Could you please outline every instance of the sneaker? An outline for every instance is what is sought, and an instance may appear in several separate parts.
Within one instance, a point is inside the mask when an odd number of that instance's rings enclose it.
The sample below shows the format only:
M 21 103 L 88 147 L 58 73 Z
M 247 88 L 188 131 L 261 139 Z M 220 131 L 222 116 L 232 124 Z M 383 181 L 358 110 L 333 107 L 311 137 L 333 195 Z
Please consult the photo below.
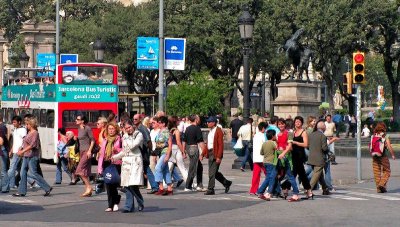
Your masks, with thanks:
M 228 193 L 230 189 L 231 184 L 232 186 L 232 181 L 227 181 L 226 185 L 225 186 L 225 193 Z
M 200 192 L 204 192 L 208 190 L 202 187 L 198 187 L 197 186 L 196 191 Z
M 215 191 L 213 190 L 207 190 L 204 195 L 215 195 Z
M 116 212 L 117 210 L 118 212 L 119 208 L 117 204 L 114 204 L 112 211 Z
M 258 196 L 258 198 L 266 201 L 271 201 L 269 200 L 271 199 L 266 197 L 262 194 Z
M 185 188 L 184 191 L 185 192 L 192 192 L 194 190 L 192 189 Z

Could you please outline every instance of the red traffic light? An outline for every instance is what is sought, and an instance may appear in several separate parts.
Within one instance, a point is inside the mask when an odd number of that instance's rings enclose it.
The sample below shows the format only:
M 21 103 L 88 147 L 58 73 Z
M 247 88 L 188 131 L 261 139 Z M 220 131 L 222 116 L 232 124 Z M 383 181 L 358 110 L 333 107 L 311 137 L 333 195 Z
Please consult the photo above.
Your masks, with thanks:
M 360 53 L 358 53 L 354 55 L 354 60 L 356 63 L 360 63 L 364 62 L 364 55 Z

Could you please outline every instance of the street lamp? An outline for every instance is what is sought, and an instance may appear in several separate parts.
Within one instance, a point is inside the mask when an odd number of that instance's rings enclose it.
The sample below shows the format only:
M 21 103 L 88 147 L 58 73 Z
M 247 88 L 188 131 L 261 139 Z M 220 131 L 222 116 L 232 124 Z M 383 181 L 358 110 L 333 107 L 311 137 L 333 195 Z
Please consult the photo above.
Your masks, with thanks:
M 239 17 L 238 22 L 241 39 L 243 42 L 243 66 L 244 70 L 243 89 L 243 117 L 246 122 L 250 115 L 250 110 L 249 106 L 250 102 L 249 79 L 250 75 L 249 59 L 250 51 L 250 43 L 253 37 L 253 30 L 255 21 L 250 14 L 246 6 L 243 11 L 241 16 Z
M 30 57 L 24 52 L 22 53 L 21 53 L 19 57 L 20 65 L 21 68 L 27 68 L 28 66 L 29 61 Z
M 93 48 L 95 56 L 95 61 L 98 62 L 103 62 L 104 58 L 104 56 L 105 46 L 101 40 L 98 39 L 94 42 L 93 47 Z

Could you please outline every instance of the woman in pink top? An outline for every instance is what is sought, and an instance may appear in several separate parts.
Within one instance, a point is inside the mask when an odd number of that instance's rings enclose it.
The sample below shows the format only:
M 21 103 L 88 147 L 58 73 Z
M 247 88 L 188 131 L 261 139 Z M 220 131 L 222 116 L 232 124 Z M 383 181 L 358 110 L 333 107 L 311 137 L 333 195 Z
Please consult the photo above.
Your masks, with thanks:
M 119 174 L 121 174 L 121 166 L 122 160 L 111 160 L 112 156 L 121 152 L 122 148 L 122 142 L 121 138 L 119 134 L 119 128 L 117 124 L 111 121 L 106 127 L 105 136 L 104 140 L 102 141 L 101 146 L 99 153 L 98 168 L 97 170 L 98 174 L 102 174 L 104 169 L 112 164 L 116 165 Z M 108 208 L 104 211 L 109 212 L 114 211 L 118 211 L 118 206 L 121 197 L 118 193 L 117 186 L 118 188 L 119 184 L 106 184 L 107 195 L 108 199 Z

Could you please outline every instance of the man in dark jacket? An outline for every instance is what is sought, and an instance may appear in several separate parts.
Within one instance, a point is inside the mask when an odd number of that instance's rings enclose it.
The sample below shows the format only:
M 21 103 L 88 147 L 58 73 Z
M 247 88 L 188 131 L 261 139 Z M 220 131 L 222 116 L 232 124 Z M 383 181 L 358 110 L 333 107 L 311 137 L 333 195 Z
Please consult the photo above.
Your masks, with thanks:
M 214 189 L 215 185 L 215 178 L 225 187 L 225 193 L 228 193 L 232 182 L 226 179 L 219 171 L 219 167 L 221 163 L 223 157 L 224 145 L 223 136 L 223 132 L 221 128 L 217 127 L 217 117 L 212 116 L 207 119 L 207 124 L 210 129 L 207 140 L 206 147 L 202 152 L 200 159 L 204 159 L 202 158 L 205 157 L 209 159 L 209 180 L 208 189 L 205 195 L 214 195 L 215 193 Z
M 328 151 L 327 138 L 324 134 L 325 128 L 325 124 L 322 120 L 317 123 L 317 130 L 311 133 L 309 137 L 309 147 L 310 153 L 308 159 L 308 164 L 312 166 L 313 171 L 312 177 L 310 182 L 311 188 L 314 188 L 318 181 L 321 185 L 323 189 L 323 195 L 329 195 L 330 193 L 325 181 L 323 171 L 325 163 L 325 158 Z

